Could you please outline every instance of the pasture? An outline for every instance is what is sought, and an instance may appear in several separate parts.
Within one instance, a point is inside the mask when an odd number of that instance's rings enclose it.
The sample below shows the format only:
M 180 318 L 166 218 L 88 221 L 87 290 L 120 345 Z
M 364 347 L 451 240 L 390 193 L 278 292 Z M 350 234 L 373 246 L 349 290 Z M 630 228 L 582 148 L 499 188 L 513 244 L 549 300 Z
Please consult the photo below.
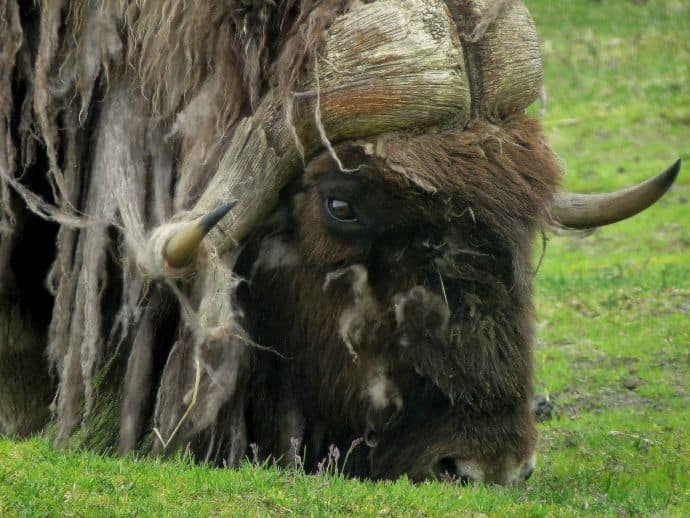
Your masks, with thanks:
M 536 392 L 548 395 L 556 407 L 550 419 L 539 424 L 540 440 L 537 470 L 529 481 L 514 488 L 463 487 L 440 483 L 414 485 L 404 479 L 389 484 L 344 480 L 333 465 L 321 476 L 308 476 L 299 471 L 246 465 L 235 471 L 206 469 L 179 457 L 168 462 L 104 457 L 78 452 L 56 451 L 42 438 L 22 442 L 0 439 L 0 516 L 78 516 L 321 515 L 393 516 L 446 515 L 607 516 L 632 515 L 686 516 L 690 514 L 690 410 L 688 375 L 690 363 L 690 98 L 690 6 L 686 0 L 574 0 L 566 2 L 527 0 L 540 32 L 545 63 L 546 109 L 541 117 L 551 144 L 567 165 L 564 187 L 577 191 L 607 191 L 636 182 L 664 169 L 679 157 L 685 162 L 676 186 L 655 207 L 629 221 L 590 234 L 550 235 L 537 277 Z M 535 242 L 535 265 L 539 262 L 542 247 Z

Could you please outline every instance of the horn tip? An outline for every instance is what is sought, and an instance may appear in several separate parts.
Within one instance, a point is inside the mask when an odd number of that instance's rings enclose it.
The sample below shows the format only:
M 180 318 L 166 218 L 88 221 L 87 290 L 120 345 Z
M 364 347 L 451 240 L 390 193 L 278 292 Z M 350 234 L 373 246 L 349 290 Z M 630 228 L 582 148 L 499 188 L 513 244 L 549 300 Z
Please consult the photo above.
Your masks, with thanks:
M 174 268 L 178 268 L 188 265 L 192 259 L 199 245 L 207 233 L 234 207 L 237 202 L 233 201 L 228 203 L 223 204 L 199 219 L 189 223 L 168 239 L 163 250 L 163 255 L 168 265 Z
M 202 232 L 205 234 L 209 232 L 236 204 L 237 202 L 236 200 L 221 205 L 203 217 L 200 223 L 201 224 Z
M 673 178 L 675 181 L 675 179 L 679 173 L 680 170 L 682 165 L 682 161 L 679 157 L 669 169 L 672 173 Z
M 666 192 L 674 183 L 679 173 L 681 166 L 681 159 L 677 159 L 673 164 L 660 174 L 656 178 L 656 184 L 659 190 L 662 194 Z

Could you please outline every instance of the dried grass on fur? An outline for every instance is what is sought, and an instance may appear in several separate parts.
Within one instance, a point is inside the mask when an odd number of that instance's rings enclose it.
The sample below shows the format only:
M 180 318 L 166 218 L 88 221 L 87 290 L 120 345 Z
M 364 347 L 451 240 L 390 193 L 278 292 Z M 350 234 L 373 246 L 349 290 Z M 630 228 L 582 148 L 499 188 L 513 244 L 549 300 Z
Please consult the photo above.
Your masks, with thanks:
M 35 214 L 60 224 L 56 239 L 56 256 L 46 280 L 55 302 L 48 327 L 48 358 L 59 383 L 53 406 L 57 423 L 56 444 L 66 445 L 78 428 L 98 434 L 119 426 L 117 442 L 122 454 L 135 449 L 161 451 L 166 446 L 193 445 L 209 460 L 236 464 L 246 450 L 243 400 L 252 342 L 241 327 L 241 314 L 232 300 L 237 280 L 232 273 L 233 258 L 205 257 L 204 273 L 178 282 L 142 276 L 139 266 L 151 230 L 193 204 L 216 169 L 238 119 L 251 113 L 268 87 L 278 85 L 290 118 L 290 91 L 306 65 L 312 61 L 324 30 L 352 1 L 332 0 L 150 2 L 44 0 L 35 6 L 14 0 L 1 0 L 0 5 L 1 42 L 0 61 L 0 200 L 0 271 L 3 284 L 11 274 L 8 264 L 15 244 L 15 208 L 25 203 Z M 47 158 L 49 189 L 39 194 L 22 182 L 22 174 L 33 166 L 38 154 Z M 162 319 L 175 323 L 175 330 L 163 338 L 159 327 Z M 171 445 L 149 439 L 153 428 Z M 153 379 L 159 362 L 164 364 L 160 380 Z

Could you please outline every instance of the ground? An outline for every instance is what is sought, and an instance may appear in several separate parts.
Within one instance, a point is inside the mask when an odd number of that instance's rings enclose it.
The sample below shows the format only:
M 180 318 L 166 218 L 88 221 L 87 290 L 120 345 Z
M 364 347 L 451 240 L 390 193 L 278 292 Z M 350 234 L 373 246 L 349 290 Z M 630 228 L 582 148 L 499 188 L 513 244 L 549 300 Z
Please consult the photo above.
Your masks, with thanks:
M 567 166 L 566 187 L 575 190 L 609 190 L 640 180 L 680 158 L 686 163 L 676 186 L 656 207 L 625 223 L 602 229 L 590 236 L 550 236 L 537 281 L 538 343 L 536 353 L 536 387 L 556 405 L 551 419 L 540 424 L 539 465 L 529 482 L 513 488 L 461 487 L 439 483 L 413 485 L 406 480 L 378 484 L 341 479 L 333 470 L 323 476 L 307 476 L 297 471 L 247 465 L 236 471 L 205 469 L 180 459 L 165 463 L 113 458 L 54 450 L 42 438 L 21 442 L 0 439 L 0 516 L 55 515 L 319 515 L 332 514 L 409 516 L 450 514 L 527 515 L 531 516 L 628 515 L 689 516 L 690 508 L 690 401 L 688 391 L 690 328 L 690 42 L 690 5 L 684 0 L 573 0 L 566 2 L 527 0 L 542 37 L 548 102 L 542 118 L 550 142 Z

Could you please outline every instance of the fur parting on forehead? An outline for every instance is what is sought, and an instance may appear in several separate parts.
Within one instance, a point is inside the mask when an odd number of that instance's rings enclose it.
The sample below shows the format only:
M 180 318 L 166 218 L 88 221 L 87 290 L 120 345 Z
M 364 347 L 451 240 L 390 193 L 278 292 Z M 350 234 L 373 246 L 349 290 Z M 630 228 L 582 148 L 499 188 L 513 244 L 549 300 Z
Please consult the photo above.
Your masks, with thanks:
M 252 276 L 258 271 L 268 271 L 287 267 L 291 267 L 299 264 L 299 255 L 296 249 L 292 244 L 287 242 L 280 236 L 266 238 L 262 242 L 257 257 L 252 267 Z
M 396 132 L 392 132 L 381 135 L 374 139 L 370 140 L 355 140 L 352 145 L 360 147 L 366 156 L 373 157 L 381 160 L 385 163 L 386 167 L 395 172 L 410 180 L 425 191 L 431 193 L 435 193 L 439 190 L 432 183 L 417 175 L 413 175 L 409 172 L 409 168 L 404 166 L 388 157 L 387 148 L 389 142 L 404 139 L 404 134 Z
M 375 411 L 381 411 L 385 409 L 392 403 L 398 410 L 402 408 L 403 402 L 397 387 L 387 375 L 387 369 L 385 365 L 377 365 L 372 371 L 366 387 L 366 393 Z
M 351 266 L 327 273 L 322 289 L 327 292 L 336 284 L 345 283 L 349 285 L 353 298 L 353 302 L 351 306 L 345 308 L 342 312 L 339 319 L 339 335 L 355 362 L 359 359 L 355 347 L 361 343 L 369 336 L 367 332 L 371 330 L 377 325 L 376 316 L 378 312 L 378 305 L 372 294 L 368 281 L 368 273 L 365 267 L 359 263 Z
M 560 178 L 562 165 L 547 145 L 539 122 L 521 114 L 515 114 L 500 122 L 493 124 L 486 121 L 477 121 L 464 129 L 429 129 L 425 133 L 397 132 L 384 134 L 372 139 L 354 141 L 365 154 L 382 161 L 386 168 L 427 192 L 443 194 L 459 193 L 468 205 L 473 207 L 478 220 L 511 229 L 515 218 L 540 223 L 544 217 L 544 206 L 549 203 Z M 497 219 L 496 212 L 512 217 L 509 221 Z

